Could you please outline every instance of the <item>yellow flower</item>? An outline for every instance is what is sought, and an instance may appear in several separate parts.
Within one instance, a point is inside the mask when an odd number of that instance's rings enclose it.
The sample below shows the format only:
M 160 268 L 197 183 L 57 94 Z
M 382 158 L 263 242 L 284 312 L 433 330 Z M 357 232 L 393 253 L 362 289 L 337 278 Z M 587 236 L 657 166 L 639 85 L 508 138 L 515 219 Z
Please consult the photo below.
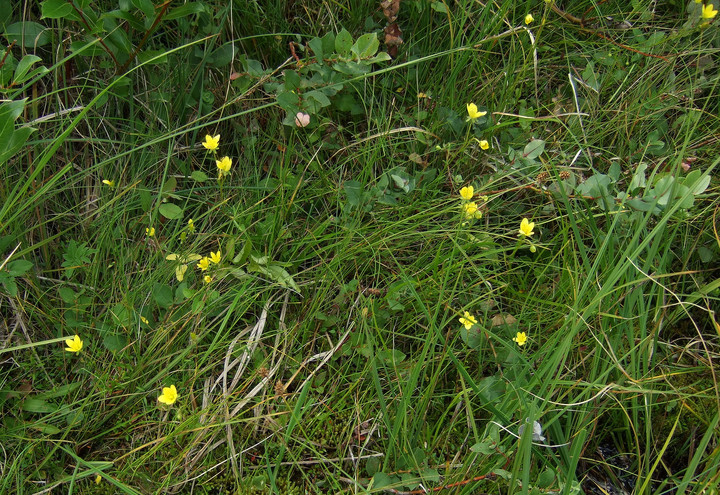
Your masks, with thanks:
M 167 405 L 171 405 L 178 399 L 178 394 L 175 385 L 171 385 L 170 387 L 163 387 L 162 394 L 158 397 L 158 401 Z
M 203 279 L 206 284 L 208 284 L 212 281 L 212 277 L 208 275 L 205 275 Z
M 209 268 L 210 262 L 210 261 L 208 257 L 202 257 L 197 265 L 197 266 L 201 271 L 205 271 Z
M 420 99 L 424 98 L 428 98 L 427 94 L 423 92 L 419 92 L 417 95 L 417 98 Z
M 460 189 L 460 195 L 462 199 L 467 200 L 471 200 L 474 194 L 474 189 L 472 185 L 468 186 L 467 186 Z
M 192 219 L 190 219 L 188 220 L 187 231 L 191 233 L 195 231 L 195 227 Z
M 116 185 L 115 184 L 114 180 L 110 180 L 104 179 L 106 180 L 102 180 L 102 183 L 112 188 Z
M 149 320 L 143 316 L 140 316 L 140 318 L 141 322 L 145 324 L 145 325 L 149 325 Z
M 83 342 L 77 334 L 71 339 L 66 339 L 64 343 L 68 346 L 64 349 L 69 352 L 79 353 L 82 349 L 83 345 Z
M 219 264 L 221 260 L 221 252 L 219 248 L 216 253 L 212 252 L 210 254 L 209 260 L 210 262 L 215 264 Z
M 534 16 L 533 18 L 532 14 L 527 14 L 525 17 L 524 21 L 526 25 L 527 25 L 531 24 L 534 20 Z
M 101 475 L 98 474 L 95 479 L 95 483 L 99 485 L 101 483 L 102 479 Z
M 211 151 L 215 151 L 218 147 L 220 138 L 220 134 L 213 136 L 212 136 L 208 134 L 205 138 L 205 141 L 202 142 L 202 145 L 207 149 Z
M 527 342 L 527 336 L 525 332 L 517 332 L 516 337 L 513 338 L 513 341 L 517 343 L 520 346 L 524 346 Z
M 219 171 L 219 179 L 221 179 L 225 176 L 229 174 L 232 165 L 232 161 L 229 157 L 225 156 L 220 160 L 216 160 L 216 164 Z
M 694 0 L 696 4 L 702 3 L 703 0 Z
M 463 205 L 463 207 L 466 218 L 471 219 L 469 218 L 474 218 L 478 219 L 482 217 L 482 212 L 479 210 L 476 202 L 471 202 Z
M 533 235 L 533 231 L 535 223 L 534 222 L 530 222 L 527 218 L 523 218 L 521 222 L 519 233 L 522 235 L 529 236 Z
M 485 111 L 478 111 L 477 107 L 474 103 L 470 103 L 466 105 L 468 114 L 468 119 L 473 121 L 479 118 L 484 116 L 488 113 Z
M 459 319 L 460 323 L 464 325 L 465 329 L 468 330 L 475 324 L 477 323 L 477 321 L 474 316 L 472 316 L 469 312 L 465 311 L 464 312 L 464 316 Z
M 702 19 L 711 19 L 715 17 L 717 15 L 718 11 L 713 8 L 715 7 L 711 4 L 707 4 L 702 7 Z
M 152 227 L 144 229 L 146 230 L 146 235 L 149 237 L 153 237 L 155 234 L 155 228 L 153 227 Z
M 480 140 L 479 143 L 482 150 L 486 150 L 490 148 L 488 141 L 486 140 Z

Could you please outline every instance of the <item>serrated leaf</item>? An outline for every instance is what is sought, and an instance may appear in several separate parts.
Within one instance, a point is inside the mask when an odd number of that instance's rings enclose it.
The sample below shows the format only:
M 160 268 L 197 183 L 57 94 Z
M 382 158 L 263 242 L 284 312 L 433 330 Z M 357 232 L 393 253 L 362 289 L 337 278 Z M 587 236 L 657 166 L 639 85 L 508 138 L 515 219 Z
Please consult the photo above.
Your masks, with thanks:
M 159 210 L 160 214 L 164 217 L 171 220 L 176 219 L 182 218 L 183 214 L 183 210 L 175 204 L 169 203 L 164 203 L 160 205 Z
M 17 285 L 13 277 L 5 276 L 0 278 L 0 282 L 11 297 L 16 297 L 18 292 Z
M 201 171 L 193 171 L 191 175 L 191 178 L 196 181 L 201 183 L 207 181 L 209 177 L 208 176 L 207 174 Z
M 10 275 L 15 277 L 20 276 L 24 274 L 33 267 L 33 263 L 29 261 L 25 260 L 15 260 L 7 264 L 7 270 Z

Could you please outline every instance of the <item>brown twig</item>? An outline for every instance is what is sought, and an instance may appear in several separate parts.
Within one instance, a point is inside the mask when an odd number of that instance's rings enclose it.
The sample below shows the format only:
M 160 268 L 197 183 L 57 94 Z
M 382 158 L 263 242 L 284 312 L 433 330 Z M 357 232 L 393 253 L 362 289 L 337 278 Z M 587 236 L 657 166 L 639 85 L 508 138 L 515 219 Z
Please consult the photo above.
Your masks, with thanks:
M 126 62 L 119 68 L 118 73 L 120 74 L 125 72 L 132 61 L 135 58 L 146 42 L 150 35 L 155 29 L 160 22 L 166 11 L 171 1 L 172 0 L 166 0 L 160 7 L 160 11 L 157 15 L 151 27 L 147 30 L 135 49 L 131 54 Z
M 93 30 L 82 11 L 74 4 L 73 0 L 66 0 L 73 8 L 79 16 L 81 20 L 90 33 Z M 110 49 L 105 43 L 101 37 L 97 36 L 96 37 L 101 45 L 110 56 L 115 64 L 116 68 L 119 66 L 119 63 L 115 56 Z
M 0 62 L 0 68 L 2 68 L 3 67 L 10 52 L 17 40 L 13 40 L 7 48 L 3 57 L 1 61 Z

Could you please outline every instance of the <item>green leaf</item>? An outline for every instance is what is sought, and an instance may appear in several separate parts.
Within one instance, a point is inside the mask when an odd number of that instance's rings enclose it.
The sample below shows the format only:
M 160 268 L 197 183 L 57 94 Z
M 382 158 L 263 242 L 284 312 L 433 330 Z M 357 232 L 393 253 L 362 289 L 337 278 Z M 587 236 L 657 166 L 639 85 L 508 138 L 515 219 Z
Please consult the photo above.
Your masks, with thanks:
M 205 11 L 205 6 L 200 2 L 190 2 L 183 5 L 173 9 L 169 10 L 165 15 L 164 20 L 172 20 L 188 16 Z
M 252 244 L 249 240 L 244 243 L 243 248 L 239 254 L 233 258 L 232 263 L 234 264 L 243 265 L 248 259 L 251 253 L 252 248 Z
M 316 37 L 311 39 L 308 44 L 310 48 L 315 56 L 316 60 L 320 65 L 324 64 L 324 55 L 323 44 L 321 38 Z
M 278 94 L 277 99 L 278 105 L 286 111 L 294 116 L 300 108 L 298 108 L 299 100 L 298 95 L 292 92 L 284 91 Z
M 393 482 L 392 478 L 386 474 L 382 472 L 378 472 L 373 475 L 371 484 L 374 492 L 379 490 L 379 489 L 391 486 Z
M 42 60 L 41 58 L 35 55 L 25 55 L 19 62 L 17 66 L 13 77 L 13 81 L 18 84 L 24 81 L 26 75 L 32 66 L 34 64 Z
M 347 196 L 348 203 L 353 206 L 358 206 L 361 202 L 363 198 L 364 194 L 364 189 L 361 183 L 354 180 L 344 181 L 343 187 Z
M 50 413 L 54 412 L 58 410 L 57 406 L 42 399 L 31 397 L 29 397 L 24 399 L 21 404 L 21 409 L 27 412 L 38 413 Z
M 208 176 L 208 175 L 201 171 L 193 171 L 191 175 L 191 178 L 196 181 L 201 183 L 207 181 L 209 177 Z
M 154 17 L 154 6 L 152 0 L 132 0 L 132 4 L 137 8 L 141 10 L 146 17 L 150 18 Z
M 33 267 L 33 263 L 31 261 L 23 260 L 15 260 L 7 264 L 7 269 L 9 274 L 14 277 L 21 276 Z
M 165 50 L 144 50 L 137 55 L 138 63 L 145 63 L 148 65 L 152 65 L 167 64 L 168 60 Z
M 103 344 L 108 350 L 112 352 L 116 352 L 122 350 L 127 344 L 127 339 L 125 336 L 116 334 L 107 334 L 103 339 Z
M 77 295 L 73 290 L 67 287 L 62 287 L 58 289 L 58 293 L 60 297 L 65 303 L 70 305 L 75 303 Z
M 22 127 L 9 134 L 0 135 L 0 151 L 0 164 L 4 163 L 15 155 L 26 143 L 31 134 L 37 130 L 37 129 L 29 127 Z
M 60 18 L 79 22 L 80 18 L 79 16 L 71 4 L 66 0 L 46 0 L 41 3 L 41 18 L 46 18 L 55 19 Z
M 695 170 L 688 174 L 682 184 L 689 187 L 693 195 L 697 195 L 702 194 L 706 190 L 710 183 L 710 175 L 706 175 L 703 177 L 701 177 L 702 173 L 700 170 Z
M 54 389 L 37 395 L 36 397 L 40 399 L 47 399 L 66 396 L 70 394 L 82 385 L 79 381 L 67 384 L 61 385 Z
M 238 51 L 236 47 L 232 43 L 228 43 L 219 47 L 208 57 L 207 62 L 210 66 L 217 68 L 221 68 L 226 66 L 230 64 L 234 56 Z
M 555 474 L 551 469 L 547 469 L 541 473 L 538 477 L 536 484 L 539 488 L 548 488 L 552 485 L 555 480 Z
M 28 48 L 45 46 L 51 42 L 52 38 L 50 30 L 38 23 L 30 21 L 16 22 L 7 26 L 4 34 L 5 38 L 11 43 L 15 41 L 25 47 Z
M 18 292 L 17 285 L 13 277 L 11 277 L 3 273 L 0 273 L 0 282 L 11 297 L 16 297 Z
M 172 290 L 168 285 L 160 284 L 155 284 L 153 288 L 153 296 L 157 304 L 162 308 L 166 309 L 172 306 L 173 302 L 173 294 Z
M 44 423 L 32 423 L 30 426 L 31 428 L 39 431 L 45 434 L 52 435 L 60 433 L 62 430 L 52 425 Z
M 183 210 L 178 206 L 174 204 L 170 203 L 162 203 L 159 208 L 160 214 L 164 217 L 171 220 L 176 219 L 182 218 L 183 214 Z
M 299 75 L 295 71 L 291 70 L 287 70 L 283 72 L 284 78 L 284 86 L 287 91 L 294 91 L 301 87 L 301 79 Z
M 318 90 L 314 90 L 306 93 L 305 95 L 306 99 L 311 98 L 317 101 L 321 107 L 328 107 L 331 103 L 328 97 L 322 92 Z
M 545 147 L 545 141 L 541 140 L 533 139 L 525 147 L 523 153 L 525 159 L 533 160 L 540 156 L 543 152 Z
M 379 47 L 379 41 L 377 35 L 374 33 L 368 33 L 360 36 L 351 48 L 352 53 L 361 59 L 370 57 L 375 55 Z
M 347 30 L 343 28 L 338 34 L 335 38 L 335 50 L 340 56 L 345 56 L 349 55 L 353 44 L 352 36 Z

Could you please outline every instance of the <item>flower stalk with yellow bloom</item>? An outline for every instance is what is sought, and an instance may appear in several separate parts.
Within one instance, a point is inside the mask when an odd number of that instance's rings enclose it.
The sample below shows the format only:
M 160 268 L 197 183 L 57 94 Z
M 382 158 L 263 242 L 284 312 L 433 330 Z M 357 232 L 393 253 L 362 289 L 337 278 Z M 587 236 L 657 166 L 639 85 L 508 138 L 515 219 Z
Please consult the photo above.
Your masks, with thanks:
M 533 235 L 534 231 L 533 231 L 535 223 L 534 222 L 530 222 L 527 218 L 523 218 L 520 225 L 519 234 L 528 237 Z
M 82 350 L 83 346 L 83 342 L 78 335 L 74 335 L 73 339 L 66 339 L 64 343 L 68 346 L 65 349 L 66 351 L 78 354 Z
M 168 405 L 175 403 L 178 397 L 178 393 L 174 384 L 169 387 L 163 387 L 162 393 L 157 400 L 161 403 Z
M 468 201 L 472 199 L 474 195 L 474 187 L 472 185 L 461 188 L 459 192 L 462 199 Z
M 476 318 L 467 311 L 464 311 L 464 316 L 459 319 L 460 323 L 464 326 L 466 330 L 469 330 L 473 325 L 477 323 L 477 322 Z
M 512 340 L 517 343 L 520 347 L 526 344 L 528 339 L 526 333 L 524 332 L 517 332 L 516 336 Z
M 225 176 L 229 175 L 232 164 L 232 159 L 226 156 L 216 161 L 216 165 L 218 169 L 219 173 L 218 180 L 222 180 Z
M 486 115 L 488 113 L 485 111 L 478 111 L 478 107 L 474 103 L 470 103 L 466 105 L 468 116 L 468 120 L 472 122 Z
M 220 134 L 214 136 L 207 134 L 202 144 L 207 150 L 215 152 L 219 146 Z

